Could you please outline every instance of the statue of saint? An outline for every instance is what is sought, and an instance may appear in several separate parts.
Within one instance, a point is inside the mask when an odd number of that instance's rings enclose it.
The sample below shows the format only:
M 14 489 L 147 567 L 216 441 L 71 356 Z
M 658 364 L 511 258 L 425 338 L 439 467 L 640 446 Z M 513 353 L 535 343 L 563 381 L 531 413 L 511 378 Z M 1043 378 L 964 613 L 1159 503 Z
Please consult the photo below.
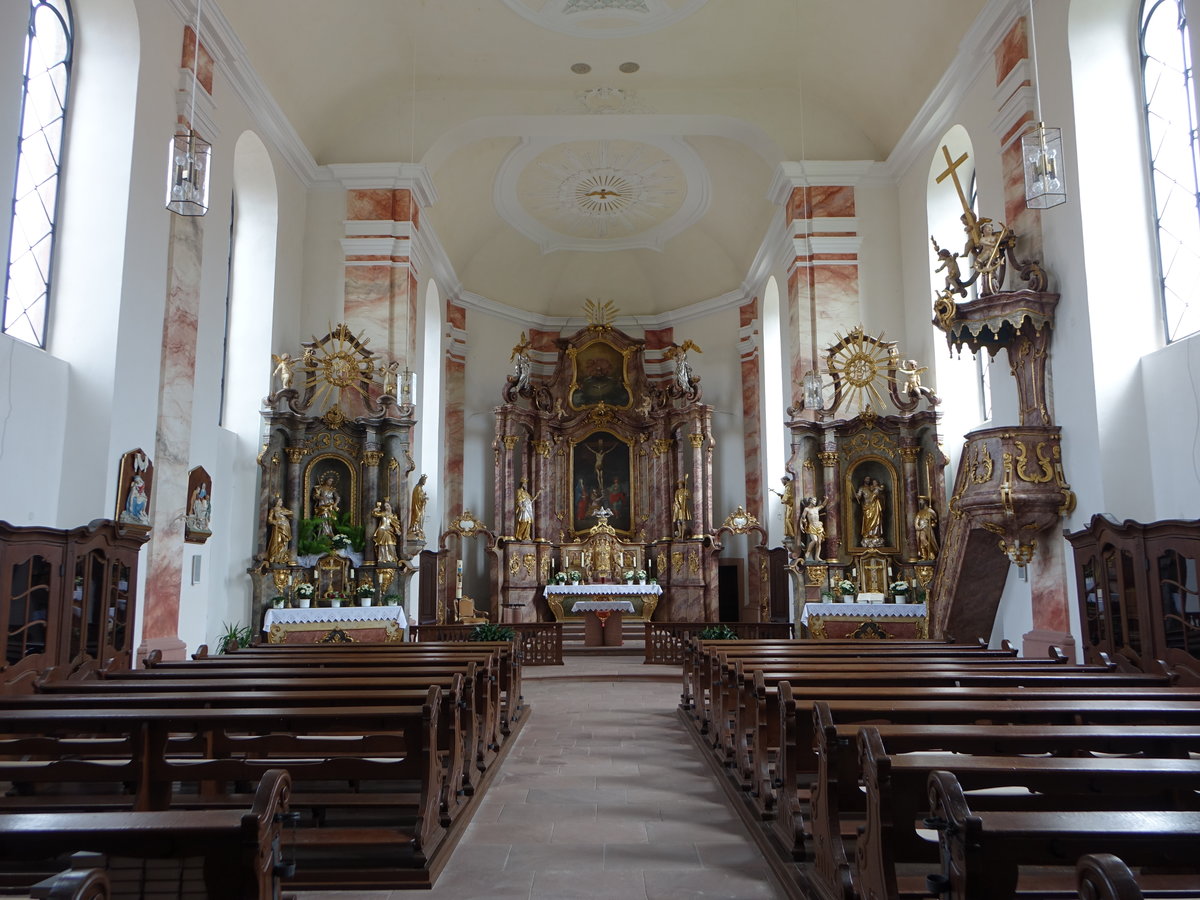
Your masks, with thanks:
M 326 471 L 313 488 L 313 511 L 315 516 L 321 518 L 321 532 L 328 537 L 332 537 L 335 531 L 334 525 L 340 510 L 341 496 L 337 489 L 337 475 L 331 471 Z
M 866 476 L 854 496 L 861 506 L 860 538 L 862 547 L 878 547 L 883 545 L 883 523 L 882 519 L 884 486 L 872 476 Z
M 389 501 L 377 501 L 372 515 L 379 520 L 374 533 L 374 538 L 376 562 L 383 563 L 393 563 L 397 562 L 396 546 L 401 524 Z
M 674 535 L 677 539 L 686 537 L 689 524 L 692 518 L 689 508 L 690 492 L 686 485 L 688 476 L 678 480 L 674 494 L 672 513 L 672 519 L 674 526 Z
M 929 506 L 926 497 L 918 497 L 918 509 L 914 515 L 914 524 L 917 542 L 917 557 L 922 560 L 930 560 L 935 558 L 939 548 L 936 534 L 937 514 L 935 510 Z
M 186 519 L 187 527 L 193 531 L 210 532 L 210 516 L 211 510 L 207 484 L 201 483 L 193 491 L 190 500 L 190 510 Z
M 532 528 L 534 517 L 534 501 L 540 496 L 541 491 L 531 495 L 527 489 L 528 483 L 527 478 L 522 478 L 516 494 L 516 529 L 515 538 L 520 541 L 529 541 L 532 537 Z
M 144 525 L 150 525 L 150 520 L 148 512 L 149 496 L 146 491 L 144 479 L 140 473 L 135 473 L 131 480 L 124 507 L 120 517 L 120 521 Z
M 801 515 L 803 532 L 807 538 L 804 553 L 805 559 L 817 562 L 824 562 L 821 552 L 822 544 L 825 538 L 825 529 L 820 517 L 828 502 L 828 497 L 823 503 L 819 503 L 815 497 L 809 497 L 805 499 Z
M 292 528 L 291 519 L 293 515 L 292 511 L 283 505 L 281 497 L 277 497 L 274 505 L 268 512 L 267 521 L 271 529 L 267 554 L 269 563 L 276 565 L 291 565 L 294 561 L 291 554 L 290 545 L 292 537 Z
M 408 535 L 415 538 L 423 540 L 425 536 L 423 530 L 423 522 L 426 504 L 428 498 L 424 486 L 427 480 L 427 475 L 422 474 L 413 488 L 411 495 Z
M 781 479 L 783 486 L 783 492 L 771 490 L 770 492 L 779 496 L 783 507 L 784 521 L 784 536 L 794 538 L 796 534 L 795 517 L 795 499 L 794 482 L 790 475 L 785 474 Z

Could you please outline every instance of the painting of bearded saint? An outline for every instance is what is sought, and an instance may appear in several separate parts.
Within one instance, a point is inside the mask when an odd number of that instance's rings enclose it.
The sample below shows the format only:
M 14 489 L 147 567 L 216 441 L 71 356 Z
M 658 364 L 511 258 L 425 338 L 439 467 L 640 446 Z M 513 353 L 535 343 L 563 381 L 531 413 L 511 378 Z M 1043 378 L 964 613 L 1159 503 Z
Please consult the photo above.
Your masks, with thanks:
M 571 404 L 576 409 L 604 404 L 625 408 L 630 402 L 630 396 L 623 377 L 624 357 L 616 348 L 602 341 L 595 341 L 582 349 L 575 355 L 575 388 L 571 395 Z

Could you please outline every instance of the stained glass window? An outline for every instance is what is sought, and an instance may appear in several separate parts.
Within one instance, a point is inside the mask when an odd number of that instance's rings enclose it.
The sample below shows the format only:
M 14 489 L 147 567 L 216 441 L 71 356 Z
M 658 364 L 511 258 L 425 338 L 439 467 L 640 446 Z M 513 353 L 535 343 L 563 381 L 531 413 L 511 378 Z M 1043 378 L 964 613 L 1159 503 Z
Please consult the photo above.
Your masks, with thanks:
M 29 0 L 30 15 L 26 44 L 20 127 L 10 243 L 4 293 L 3 329 L 6 334 L 40 347 L 45 346 L 52 263 L 74 35 L 70 0 Z

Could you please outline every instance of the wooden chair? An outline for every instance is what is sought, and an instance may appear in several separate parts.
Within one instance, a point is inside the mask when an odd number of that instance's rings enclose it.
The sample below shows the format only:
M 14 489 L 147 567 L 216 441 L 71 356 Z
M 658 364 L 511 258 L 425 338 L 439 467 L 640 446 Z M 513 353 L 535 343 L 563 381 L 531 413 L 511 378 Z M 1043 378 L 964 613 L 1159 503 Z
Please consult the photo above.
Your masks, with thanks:
M 456 600 L 456 622 L 460 624 L 483 624 L 489 622 L 489 615 L 487 611 L 476 609 L 474 600 L 467 595 Z

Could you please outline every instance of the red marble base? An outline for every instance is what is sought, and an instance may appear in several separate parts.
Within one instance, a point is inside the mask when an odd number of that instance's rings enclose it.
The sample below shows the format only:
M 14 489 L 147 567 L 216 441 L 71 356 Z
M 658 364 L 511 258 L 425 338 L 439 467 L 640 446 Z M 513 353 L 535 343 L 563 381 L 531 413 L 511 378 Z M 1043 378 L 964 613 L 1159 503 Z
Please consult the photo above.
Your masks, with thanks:
M 1022 635 L 1022 656 L 1026 658 L 1039 659 L 1048 659 L 1050 646 L 1059 647 L 1074 664 L 1078 662 L 1076 642 L 1070 633 L 1040 629 L 1034 629 Z

